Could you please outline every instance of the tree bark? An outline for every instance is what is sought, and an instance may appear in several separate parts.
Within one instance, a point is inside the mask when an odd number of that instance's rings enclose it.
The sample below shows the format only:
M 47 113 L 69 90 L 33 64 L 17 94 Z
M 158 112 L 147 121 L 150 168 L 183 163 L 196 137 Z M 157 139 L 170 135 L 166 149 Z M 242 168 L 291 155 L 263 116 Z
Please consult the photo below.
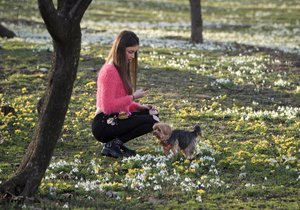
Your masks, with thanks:
M 47 28 L 53 40 L 54 54 L 53 69 L 49 76 L 48 84 L 44 95 L 37 126 L 34 133 L 33 139 L 29 145 L 15 176 L 0 185 L 0 194 L 2 198 L 8 198 L 16 196 L 29 197 L 33 196 L 37 191 L 41 181 L 50 162 L 62 128 L 70 100 L 74 82 L 76 77 L 81 46 L 81 31 L 80 24 L 82 17 L 92 0 L 80 0 L 74 1 L 72 0 L 58 1 L 58 7 L 56 10 L 51 0 L 38 0 L 39 8 Z
M 0 37 L 7 38 L 12 38 L 16 36 L 16 34 L 12 31 L 8 29 L 2 25 L 0 23 Z
M 203 29 L 203 24 L 201 10 L 201 0 L 189 0 L 190 4 L 191 12 L 191 39 L 192 43 L 203 43 L 203 37 L 202 33 Z

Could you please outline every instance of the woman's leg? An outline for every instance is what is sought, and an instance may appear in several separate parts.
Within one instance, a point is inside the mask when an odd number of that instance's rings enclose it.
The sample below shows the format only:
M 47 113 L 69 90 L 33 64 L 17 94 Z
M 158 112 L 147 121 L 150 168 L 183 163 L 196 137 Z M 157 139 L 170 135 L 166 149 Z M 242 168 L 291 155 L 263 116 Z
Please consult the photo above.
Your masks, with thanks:
M 145 134 L 151 132 L 153 126 L 157 121 L 150 115 L 148 110 L 144 110 L 140 112 L 135 112 L 127 119 L 118 119 L 115 125 L 106 125 L 106 119 L 104 120 L 100 116 L 95 118 L 92 124 L 93 132 L 94 136 L 101 142 L 109 142 L 103 147 L 102 154 L 106 156 L 119 157 L 123 155 L 120 151 L 120 147 L 123 151 L 125 156 L 131 156 L 136 154 L 135 151 L 128 148 L 123 144 L 130 140 Z
M 153 124 L 143 124 L 145 125 L 140 125 L 132 130 L 131 130 L 127 133 L 123 135 L 120 137 L 118 138 L 124 143 L 128 142 L 128 141 L 143 135 L 148 133 L 152 131 Z
M 152 131 L 153 124 L 154 125 L 158 121 L 154 120 L 153 116 L 148 114 L 135 113 L 127 119 L 118 120 L 117 125 L 112 126 L 109 130 L 109 132 L 107 128 L 106 132 L 108 136 L 112 139 L 116 138 L 120 139 L 124 143 L 130 140 L 143 135 Z
M 94 118 L 91 125 L 92 129 L 93 136 L 94 136 L 99 142 L 106 143 L 112 140 L 114 138 L 112 138 L 106 134 L 106 129 L 111 130 L 110 127 L 110 125 L 107 125 L 107 117 L 103 114 L 101 113 L 94 117 Z

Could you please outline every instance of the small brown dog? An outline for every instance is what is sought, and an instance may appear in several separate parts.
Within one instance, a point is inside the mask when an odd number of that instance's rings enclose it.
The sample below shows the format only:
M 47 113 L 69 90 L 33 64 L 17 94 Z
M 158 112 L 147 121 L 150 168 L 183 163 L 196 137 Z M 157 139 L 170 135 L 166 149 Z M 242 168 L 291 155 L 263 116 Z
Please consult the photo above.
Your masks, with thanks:
M 193 131 L 192 132 L 183 130 L 172 130 L 171 126 L 165 123 L 156 123 L 153 127 L 153 135 L 159 140 L 161 145 L 162 145 L 163 149 L 165 155 L 168 155 L 171 149 L 174 154 L 175 155 L 179 153 L 179 151 L 182 151 L 186 159 L 191 159 L 196 147 L 196 137 L 200 135 L 201 135 L 201 128 L 197 125 L 195 126 Z

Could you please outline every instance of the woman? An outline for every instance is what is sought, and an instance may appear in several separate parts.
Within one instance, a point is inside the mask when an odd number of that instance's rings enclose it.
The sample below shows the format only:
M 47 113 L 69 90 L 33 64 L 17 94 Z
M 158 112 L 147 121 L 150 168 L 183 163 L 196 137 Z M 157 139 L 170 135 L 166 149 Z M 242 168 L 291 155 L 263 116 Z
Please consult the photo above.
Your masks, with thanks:
M 138 51 L 139 47 L 139 39 L 136 34 L 130 31 L 122 31 L 116 38 L 109 53 L 105 64 L 103 65 L 98 74 L 97 84 L 96 113 L 92 123 L 92 131 L 95 138 L 99 141 L 105 144 L 101 153 L 102 155 L 116 158 L 126 156 L 124 157 L 132 156 L 137 153 L 133 150 L 123 145 L 130 140 L 145 134 L 151 132 L 154 124 L 159 121 L 157 112 L 151 105 L 141 105 L 134 100 L 144 97 L 148 92 L 148 90 L 139 89 L 135 91 L 137 76 Z

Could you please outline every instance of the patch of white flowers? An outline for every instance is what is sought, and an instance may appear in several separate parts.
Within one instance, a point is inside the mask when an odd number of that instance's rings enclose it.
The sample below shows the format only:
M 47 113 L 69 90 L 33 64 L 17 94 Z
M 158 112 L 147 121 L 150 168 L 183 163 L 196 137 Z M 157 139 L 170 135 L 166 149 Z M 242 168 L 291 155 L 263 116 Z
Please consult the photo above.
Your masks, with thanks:
M 226 115 L 233 115 L 238 116 L 243 120 L 247 120 L 265 117 L 267 118 L 274 119 L 280 118 L 290 120 L 292 120 L 296 118 L 300 112 L 300 107 L 280 106 L 276 108 L 278 109 L 272 110 L 255 110 L 251 107 L 241 107 L 239 108 L 235 107 L 231 109 L 228 108 L 221 111 L 222 112 L 214 113 L 214 115 L 219 115 L 221 114 L 225 116 Z M 208 110 L 202 109 L 206 112 Z
M 188 68 L 189 64 L 189 60 L 187 59 L 183 59 L 181 58 L 177 59 L 173 58 L 168 60 L 166 65 L 169 67 L 177 68 L 181 69 L 184 68 Z
M 231 83 L 231 80 L 227 78 L 219 78 L 215 80 L 216 81 L 211 82 L 211 86 L 217 86 L 221 84 L 227 84 Z
M 188 177 L 176 170 L 176 167 L 172 168 L 166 163 L 171 161 L 170 156 L 153 156 L 148 154 L 142 156 L 138 155 L 134 157 L 123 159 L 122 163 L 127 163 L 132 161 L 142 163 L 141 167 L 142 171 L 135 174 L 134 176 L 130 175 L 126 175 L 125 182 L 124 184 L 131 189 L 141 191 L 145 188 L 153 188 L 153 190 L 158 190 L 162 188 L 167 185 L 173 184 L 174 186 L 178 186 L 182 191 L 187 192 L 191 192 L 196 190 L 200 187 L 209 189 L 211 188 L 220 187 L 224 185 L 224 183 L 218 175 L 219 173 L 217 169 L 215 164 L 214 151 L 211 146 L 205 143 L 198 143 L 197 145 L 196 154 L 200 156 L 198 160 L 190 162 L 189 168 L 197 170 L 198 168 L 205 167 L 209 167 L 208 173 L 196 179 Z
M 291 86 L 290 85 L 291 83 L 280 78 L 279 80 L 278 78 L 278 80 L 274 82 L 274 86 L 281 87 Z
M 103 190 L 100 184 L 100 181 L 96 180 L 81 180 L 75 184 L 75 188 L 81 188 L 85 190 L 86 191 L 96 190 L 99 191 L 103 191 Z

